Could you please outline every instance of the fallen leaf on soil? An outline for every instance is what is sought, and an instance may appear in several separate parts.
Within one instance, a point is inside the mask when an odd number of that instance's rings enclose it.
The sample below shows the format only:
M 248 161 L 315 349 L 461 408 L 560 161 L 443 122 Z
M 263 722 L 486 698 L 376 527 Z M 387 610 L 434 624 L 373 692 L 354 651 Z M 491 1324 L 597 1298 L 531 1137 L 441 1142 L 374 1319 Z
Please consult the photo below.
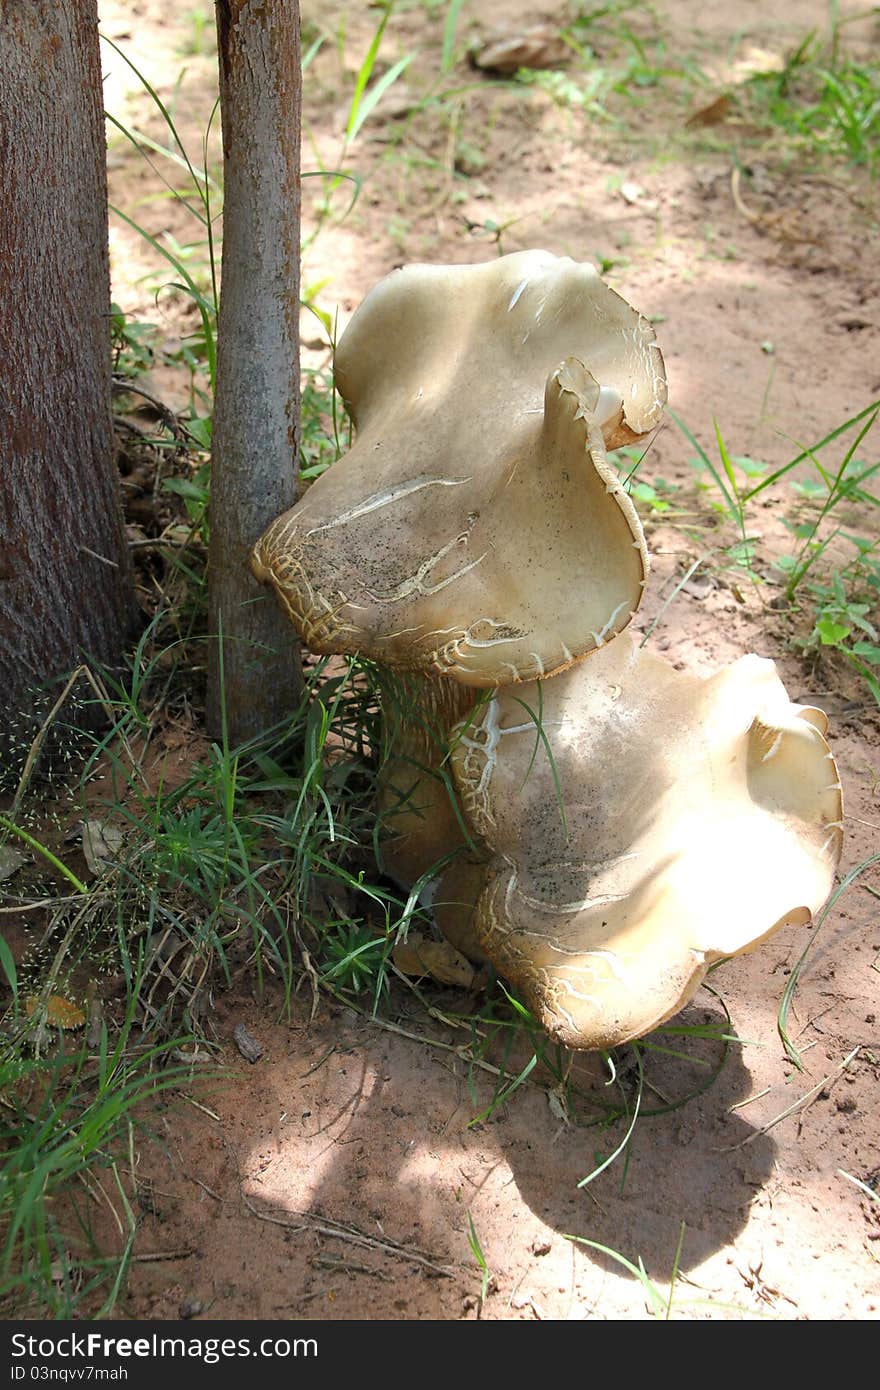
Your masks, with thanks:
M 413 978 L 420 978 L 428 975 L 439 983 L 466 988 L 472 985 L 475 974 L 473 966 L 447 941 L 433 941 L 411 932 L 406 942 L 399 943 L 394 949 L 392 956 L 395 964 L 402 973 Z
M 86 1020 L 84 1011 L 63 996 L 53 994 L 49 996 L 46 1006 L 46 1021 L 52 1026 L 67 1030 L 72 1030 L 82 1027 Z M 26 1015 L 30 1018 L 36 1013 L 42 1003 L 37 995 L 27 996 L 25 1003 Z
M 96 875 L 101 874 L 118 855 L 123 843 L 124 836 L 114 825 L 97 820 L 90 820 L 83 823 L 82 834 L 83 852 L 90 871 Z
M 714 582 L 710 579 L 696 580 L 698 579 L 689 579 L 682 585 L 682 589 L 691 596 L 699 600 L 703 600 L 707 598 L 709 594 L 713 592 L 715 588 Z
M 15 849 L 5 846 L 0 846 L 0 882 L 14 875 L 25 861 L 25 857 Z
M 501 33 L 490 35 L 483 45 L 469 53 L 471 64 L 480 70 L 512 75 L 520 68 L 537 69 L 546 69 L 559 67 L 571 57 L 570 49 L 555 29 L 547 25 L 536 25 L 515 34 Z
M 644 211 L 651 212 L 656 211 L 658 205 L 656 200 L 650 199 L 646 196 L 644 188 L 632 181 L 626 181 L 620 186 L 619 193 L 622 199 L 630 206 L 638 207 Z
M 566 1125 L 570 1125 L 571 1121 L 568 1106 L 563 1087 L 553 1088 L 547 1091 L 548 1104 L 552 1115 Z
M 723 93 L 710 103 L 694 112 L 685 123 L 686 128 L 704 127 L 722 123 L 730 113 L 732 106 L 731 96 Z
M 234 1029 L 233 1038 L 239 1052 L 246 1060 L 252 1064 L 256 1063 L 263 1055 L 265 1050 L 262 1044 L 252 1035 L 244 1024 L 240 1023 Z

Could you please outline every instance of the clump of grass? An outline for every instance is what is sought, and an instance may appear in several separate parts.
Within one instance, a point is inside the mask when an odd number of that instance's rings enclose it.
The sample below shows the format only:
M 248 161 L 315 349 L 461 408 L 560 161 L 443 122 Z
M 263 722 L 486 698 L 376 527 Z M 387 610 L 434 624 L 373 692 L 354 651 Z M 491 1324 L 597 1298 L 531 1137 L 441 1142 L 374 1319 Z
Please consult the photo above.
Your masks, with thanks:
M 107 1316 L 114 1307 L 124 1283 L 137 1227 L 130 1200 L 132 1178 L 130 1144 L 137 1108 L 189 1079 L 188 1067 L 166 1064 L 178 1039 L 146 1047 L 133 1042 L 133 1000 L 112 1043 L 105 1023 L 95 1045 L 83 1042 L 69 1046 L 61 1029 L 54 1047 L 37 1057 L 29 1047 L 37 1030 L 46 1031 L 47 1024 L 37 1016 L 19 1027 L 7 1017 L 0 1043 L 0 1152 L 0 1306 L 7 1316 L 74 1317 L 83 1309 L 87 1315 Z M 95 1205 L 109 1208 L 121 1251 L 103 1252 L 92 1230 Z M 109 1193 L 100 1178 L 109 1179 Z
M 778 71 L 754 74 L 743 95 L 746 110 L 752 117 L 765 122 L 817 159 L 828 158 L 865 166 L 870 173 L 875 173 L 880 152 L 880 78 L 875 65 L 862 63 L 842 50 L 840 25 L 835 25 L 827 41 L 812 30 L 787 57 Z
M 874 616 L 880 606 L 880 543 L 862 518 L 880 509 L 877 481 L 880 465 L 861 456 L 864 448 L 871 445 L 880 407 L 875 401 L 811 446 L 799 449 L 789 461 L 772 471 L 762 461 L 732 454 L 715 422 L 718 462 L 679 418 L 671 416 L 698 454 L 690 461 L 704 480 L 699 485 L 709 490 L 712 507 L 739 535 L 733 543 L 723 547 L 725 555 L 757 585 L 782 581 L 782 608 L 790 615 L 792 644 L 809 656 L 839 654 L 857 671 L 880 705 L 880 686 L 876 669 L 880 664 L 880 637 Z M 759 552 L 759 535 L 750 533 L 752 505 L 768 488 L 779 483 L 791 488 L 794 497 L 785 499 L 783 522 L 793 541 L 790 551 L 767 555 Z M 836 462 L 831 460 L 834 449 L 840 449 Z M 802 477 L 805 466 L 812 472 Z

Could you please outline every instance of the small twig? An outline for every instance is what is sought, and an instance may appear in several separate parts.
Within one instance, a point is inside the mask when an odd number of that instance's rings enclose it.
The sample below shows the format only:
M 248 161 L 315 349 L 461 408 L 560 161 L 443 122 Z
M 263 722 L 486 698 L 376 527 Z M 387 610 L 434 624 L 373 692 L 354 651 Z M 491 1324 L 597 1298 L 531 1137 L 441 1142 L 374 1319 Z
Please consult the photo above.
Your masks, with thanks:
M 484 1070 L 497 1077 L 512 1080 L 516 1078 L 493 1064 L 468 1054 L 466 1044 L 453 1045 L 401 1027 L 378 1017 L 370 1019 L 372 1024 L 406 1038 L 442 1050 L 451 1052 L 462 1060 Z
M 277 1312 L 296 1307 L 320 1297 L 332 1294 L 335 1296 L 338 1291 L 334 1288 L 325 1290 L 323 1289 L 312 1291 L 301 1296 L 284 1305 L 277 1305 L 275 1311 Z
M 87 666 L 81 664 L 75 668 L 46 717 L 31 745 L 13 799 L 9 815 L 14 821 L 49 730 L 57 715 L 80 678 L 85 678 L 91 685 L 111 726 L 113 722 L 108 693 Z
M 60 901 L 69 902 L 74 901 L 73 896 L 65 899 L 48 898 L 36 900 L 28 902 L 17 903 L 11 906 L 0 907 L 0 914 L 15 914 L 27 911 L 31 911 L 51 906 L 56 906 Z
M 352 1273 L 359 1273 L 373 1276 L 390 1283 L 391 1276 L 383 1271 L 358 1263 L 351 1263 L 347 1261 L 330 1257 L 316 1257 L 310 1262 L 313 1266 L 331 1270 L 340 1270 Z
M 308 979 L 312 993 L 311 1009 L 309 1019 L 309 1025 L 313 1022 L 317 1011 L 320 995 L 320 979 L 309 952 L 301 936 L 298 926 L 298 915 L 291 905 L 289 893 L 285 898 L 285 905 L 288 929 L 298 948 L 304 973 L 302 979 Z
M 752 224 L 758 226 L 762 224 L 762 217 L 747 207 L 742 198 L 740 191 L 741 170 L 738 164 L 732 168 L 730 182 L 732 198 L 738 212 Z
M 219 1203 L 223 1204 L 225 1200 L 222 1196 L 215 1191 L 202 1180 L 197 1177 L 191 1177 L 192 1181 L 203 1189 L 210 1196 Z
M 817 1098 L 824 1089 L 829 1089 L 838 1081 L 860 1050 L 861 1045 L 857 1045 L 843 1060 L 837 1067 L 800 1098 L 769 1122 L 753 1132 L 737 1144 L 714 1151 L 725 1153 L 741 1149 L 769 1131 L 779 1123 L 793 1114 L 806 1108 Z
M 351 1225 L 332 1222 L 309 1213 L 293 1212 L 294 1220 L 289 1220 L 261 1210 L 250 1200 L 243 1187 L 239 1189 L 244 1204 L 253 1215 L 262 1221 L 295 1231 L 308 1229 L 329 1238 L 338 1239 L 365 1248 L 378 1250 L 394 1258 L 417 1264 L 443 1277 L 451 1277 L 453 1272 L 449 1266 L 442 1265 L 432 1257 L 421 1252 L 388 1239 L 380 1239 L 370 1236 Z
M 153 406 L 157 411 L 162 421 L 179 442 L 183 444 L 189 439 L 201 449 L 199 442 L 182 424 L 178 416 L 167 406 L 156 397 L 124 378 L 112 377 L 112 390 L 118 394 L 132 394 L 138 396 Z
M 762 1097 L 770 1092 L 771 1087 L 767 1086 L 762 1090 L 743 1100 L 730 1106 L 727 1113 L 731 1113 L 744 1107 L 750 1104 L 754 1101 Z
M 124 416 L 113 414 L 113 421 L 114 427 L 124 429 L 144 443 L 152 442 L 151 437 L 147 432 Z M 123 480 L 123 486 L 125 486 L 125 480 Z
M 197 1252 L 191 1249 L 175 1250 L 143 1253 L 132 1255 L 131 1262 L 149 1263 L 153 1262 L 183 1260 L 193 1257 Z
M 195 1108 L 204 1113 L 218 1123 L 222 1123 L 220 1117 L 214 1112 L 207 1107 L 194 1100 L 191 1096 L 187 1095 L 182 1092 L 175 1092 L 179 1097 L 187 1102 Z
M 310 1076 L 326 1063 L 330 1056 L 337 1050 L 335 1044 L 332 1044 L 319 1059 L 306 1072 L 301 1074 L 300 1079 L 304 1079 Z
M 160 537 L 128 540 L 128 549 L 159 549 L 163 548 L 205 550 L 206 548 L 202 543 L 193 539 L 192 534 L 184 539 L 169 537 Z
M 102 555 L 88 547 L 81 544 L 78 548 L 79 554 L 85 554 L 112 568 L 118 570 L 120 567 L 118 562 Z

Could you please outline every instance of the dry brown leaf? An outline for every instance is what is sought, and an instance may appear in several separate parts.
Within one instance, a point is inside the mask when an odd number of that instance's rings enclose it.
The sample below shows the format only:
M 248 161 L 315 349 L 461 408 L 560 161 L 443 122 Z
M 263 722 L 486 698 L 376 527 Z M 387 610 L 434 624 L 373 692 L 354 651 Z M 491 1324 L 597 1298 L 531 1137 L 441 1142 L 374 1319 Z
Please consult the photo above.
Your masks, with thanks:
M 395 965 L 404 974 L 413 978 L 421 978 L 427 975 L 439 983 L 468 989 L 473 983 L 475 971 L 471 963 L 447 941 L 433 941 L 411 932 L 406 941 L 397 944 L 392 954 Z
M 25 862 L 25 856 L 15 849 L 5 845 L 0 845 L 0 881 L 12 877 Z
M 686 128 L 706 127 L 719 124 L 726 120 L 731 111 L 733 103 L 731 97 L 727 94 L 721 94 L 710 103 L 694 112 L 685 123 Z
M 82 840 L 84 855 L 90 871 L 96 875 L 100 875 L 118 855 L 123 843 L 124 838 L 120 830 L 111 824 L 97 820 L 88 820 L 82 826 Z
M 256 1064 L 264 1054 L 265 1050 L 262 1044 L 254 1036 L 243 1023 L 238 1023 L 234 1029 L 233 1038 L 238 1051 L 249 1063 Z
M 521 68 L 532 69 L 552 69 L 562 65 L 571 57 L 571 50 L 553 27 L 546 25 L 536 25 L 519 32 L 490 35 L 484 44 L 470 53 L 470 62 L 479 70 L 511 75 Z
M 46 1003 L 46 1021 L 52 1026 L 67 1030 L 78 1029 L 86 1023 L 86 1016 L 83 1010 L 71 1001 L 60 995 L 51 994 Z M 39 996 L 31 995 L 26 998 L 25 1005 L 26 1015 L 30 1018 L 37 1012 L 41 1003 Z

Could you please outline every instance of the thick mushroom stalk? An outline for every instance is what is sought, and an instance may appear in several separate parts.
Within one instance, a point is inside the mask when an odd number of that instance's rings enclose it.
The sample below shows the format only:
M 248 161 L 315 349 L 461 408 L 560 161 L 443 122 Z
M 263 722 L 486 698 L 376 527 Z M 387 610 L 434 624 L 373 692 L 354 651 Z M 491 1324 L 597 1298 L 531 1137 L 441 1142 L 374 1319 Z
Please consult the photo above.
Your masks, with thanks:
M 790 703 L 772 662 L 748 655 L 708 680 L 683 675 L 639 649 L 626 635 L 551 683 L 498 692 L 475 723 L 452 734 L 454 768 L 467 816 L 493 854 L 474 916 L 475 937 L 485 954 L 518 990 L 548 1032 L 570 1048 L 605 1048 L 644 1034 L 679 1010 L 691 998 L 713 961 L 748 950 L 784 924 L 806 923 L 830 892 L 842 842 L 841 787 L 824 735 L 825 715 Z
M 414 266 L 391 274 L 374 289 L 351 321 L 337 352 L 336 381 L 359 431 L 353 449 L 311 487 L 303 500 L 270 528 L 254 550 L 256 575 L 271 582 L 307 645 L 321 653 L 359 652 L 396 669 L 450 677 L 465 686 L 489 687 L 555 674 L 623 629 L 642 598 L 648 557 L 638 517 L 604 452 L 651 429 L 658 421 L 666 393 L 662 360 L 650 326 L 586 266 L 534 250 L 467 267 Z
M 458 951 L 479 963 L 485 959 L 475 943 L 471 925 L 473 907 L 485 881 L 485 854 L 473 838 L 462 815 L 448 762 L 449 732 L 454 724 L 469 716 L 478 693 L 449 680 L 409 677 L 393 678 L 383 693 L 386 741 L 390 751 L 379 772 L 379 808 L 387 837 L 379 847 L 380 867 L 408 891 L 419 882 L 422 907 L 430 908 L 437 927 Z

